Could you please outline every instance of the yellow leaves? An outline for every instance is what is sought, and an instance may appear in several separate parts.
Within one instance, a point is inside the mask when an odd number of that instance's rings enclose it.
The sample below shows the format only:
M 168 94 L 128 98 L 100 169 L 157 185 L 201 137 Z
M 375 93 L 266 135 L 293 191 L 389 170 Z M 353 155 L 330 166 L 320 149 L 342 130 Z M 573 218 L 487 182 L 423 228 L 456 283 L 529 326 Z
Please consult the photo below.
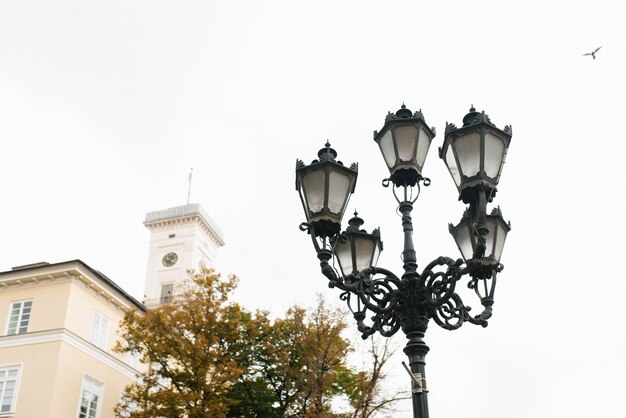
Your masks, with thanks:
M 138 382 L 127 387 L 123 400 L 116 409 L 118 415 L 131 406 L 135 409 L 123 416 L 142 418 L 161 416 L 194 418 L 199 417 L 226 418 L 256 417 L 271 418 L 320 418 L 345 416 L 332 411 L 332 402 L 338 396 L 347 395 L 355 409 L 353 417 L 366 417 L 369 406 L 380 407 L 378 386 L 380 369 L 386 360 L 385 354 L 374 362 L 377 373 L 357 373 L 346 364 L 347 355 L 352 349 L 350 342 L 341 335 L 346 327 L 343 313 L 327 306 L 321 298 L 311 311 L 294 305 L 283 317 L 271 321 L 267 312 L 258 311 L 253 314 L 228 299 L 237 284 L 236 276 L 223 277 L 204 267 L 199 272 L 191 272 L 189 281 L 175 302 L 144 313 L 128 311 L 120 327 L 122 340 L 115 348 L 120 352 L 132 351 L 140 353 L 144 362 L 151 364 Z
M 175 416 L 206 417 L 206 411 L 211 411 L 211 416 L 218 418 L 224 417 L 233 401 L 227 397 L 229 387 L 243 371 L 232 349 L 245 343 L 237 331 L 244 318 L 242 307 L 228 301 L 229 293 L 236 287 L 237 279 L 233 276 L 224 279 L 210 269 L 203 268 L 191 276 L 180 297 L 181 303 L 163 305 L 142 315 L 136 312 L 127 313 L 121 325 L 121 335 L 124 341 L 115 347 L 120 352 L 133 350 L 142 353 L 143 358 L 151 362 L 151 366 L 142 377 L 142 382 L 127 388 L 125 403 L 138 405 L 139 412 L 130 416 Z M 158 384 L 167 381 L 167 385 Z

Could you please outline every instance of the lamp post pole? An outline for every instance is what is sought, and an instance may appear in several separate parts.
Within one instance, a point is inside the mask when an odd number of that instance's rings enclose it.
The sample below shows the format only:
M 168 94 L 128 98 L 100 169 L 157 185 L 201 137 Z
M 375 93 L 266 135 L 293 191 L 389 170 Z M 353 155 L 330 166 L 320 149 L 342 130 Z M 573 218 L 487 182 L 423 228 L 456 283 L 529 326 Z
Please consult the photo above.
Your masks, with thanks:
M 487 215 L 487 203 L 493 200 L 511 137 L 511 127 L 499 130 L 483 112 L 478 114 L 473 107 L 465 117 L 461 129 L 447 123 L 444 142 L 439 152 L 459 190 L 459 199 L 469 205 L 458 225 L 449 227 L 463 258 L 438 257 L 419 272 L 413 240 L 412 209 L 422 187 L 430 185 L 430 180 L 422 176 L 422 169 L 435 132 L 426 125 L 421 111 L 413 113 L 404 106 L 394 114 L 389 112 L 382 130 L 373 134 L 390 172 L 390 176 L 382 182 L 385 187 L 391 186 L 401 215 L 404 240 L 402 256 L 404 273 L 399 277 L 389 270 L 376 266 L 382 245 L 378 228 L 370 233 L 360 228 L 364 222 L 356 213 L 342 233 L 341 222 L 350 196 L 355 190 L 358 166 L 354 163 L 348 168 L 336 159 L 337 153 L 328 143 L 318 154 L 319 159 L 307 166 L 298 160 L 296 166 L 296 188 L 300 193 L 307 220 L 299 227 L 310 234 L 322 272 L 327 277 L 329 287 L 341 289 L 340 298 L 346 302 L 364 339 L 377 332 L 388 338 L 401 329 L 408 339 L 403 352 L 408 356 L 412 385 L 413 418 L 429 418 L 425 369 L 425 358 L 429 348 L 423 340 L 430 320 L 448 330 L 458 329 L 465 321 L 485 327 L 491 315 L 497 274 L 503 269 L 499 261 L 510 224 L 504 221 L 498 207 Z M 476 293 L 483 307 L 482 313 L 473 316 L 456 291 L 456 285 L 464 277 L 469 277 L 467 286 Z

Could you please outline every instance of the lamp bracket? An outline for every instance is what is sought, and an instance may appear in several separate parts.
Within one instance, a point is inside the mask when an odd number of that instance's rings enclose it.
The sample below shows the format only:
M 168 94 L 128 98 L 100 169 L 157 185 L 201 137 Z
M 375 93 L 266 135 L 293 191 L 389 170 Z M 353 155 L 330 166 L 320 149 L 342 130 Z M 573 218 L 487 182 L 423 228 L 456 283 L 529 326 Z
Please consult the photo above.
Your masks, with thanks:
M 412 393 L 420 393 L 429 392 L 426 388 L 426 380 L 421 373 L 416 372 L 416 373 L 412 372 L 403 360 L 402 364 L 405 369 L 411 378 L 412 386 Z
M 429 317 L 444 329 L 453 330 L 460 328 L 466 322 L 485 327 L 492 313 L 493 291 L 497 271 L 501 269 L 500 265 L 490 266 L 474 260 L 464 265 L 462 259 L 455 260 L 448 257 L 439 257 L 427 265 L 421 273 L 415 272 L 406 273 L 400 278 L 390 271 L 379 267 L 370 267 L 349 278 L 342 278 L 329 262 L 333 252 L 329 249 L 319 249 L 318 256 L 322 273 L 327 277 L 329 287 L 342 290 L 341 298 L 351 307 L 359 331 L 364 339 L 377 332 L 386 337 L 394 335 L 398 330 L 403 329 L 405 333 L 413 328 L 425 331 Z M 486 294 L 477 284 L 487 284 L 487 279 L 472 279 L 470 287 L 475 290 L 484 308 L 480 314 L 474 316 L 470 315 L 471 307 L 465 305 L 456 291 L 456 284 L 464 276 L 474 277 L 477 269 L 490 270 L 490 286 L 486 286 Z M 417 321 L 422 317 L 426 322 Z
M 392 188 L 393 193 L 396 200 L 400 205 L 403 202 L 410 201 L 411 203 L 415 203 L 421 193 L 421 189 L 420 182 L 427 188 L 431 183 L 431 179 L 424 177 L 420 177 L 418 181 L 414 185 L 405 183 L 406 184 L 400 185 L 395 184 Z M 387 178 L 382 181 L 383 187 L 389 187 L 393 182 L 391 178 Z M 402 188 L 402 194 L 399 196 L 396 190 Z

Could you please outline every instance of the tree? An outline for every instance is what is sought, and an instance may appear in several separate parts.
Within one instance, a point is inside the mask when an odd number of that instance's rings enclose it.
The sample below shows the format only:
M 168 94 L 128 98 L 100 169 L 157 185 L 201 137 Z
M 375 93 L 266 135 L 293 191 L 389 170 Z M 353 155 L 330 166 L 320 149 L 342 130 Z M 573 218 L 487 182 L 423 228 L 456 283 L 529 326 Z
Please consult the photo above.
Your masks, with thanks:
M 391 347 L 389 338 L 385 338 L 383 343 L 371 336 L 370 345 L 368 352 L 369 356 L 366 369 L 357 373 L 355 378 L 347 388 L 346 392 L 353 410 L 349 415 L 350 418 L 369 418 L 385 412 L 392 412 L 394 403 L 400 400 L 411 398 L 406 391 L 397 391 L 390 395 L 382 391 L 382 384 L 387 377 L 384 369 L 387 362 L 394 353 L 396 349 Z
M 147 312 L 128 311 L 120 326 L 122 339 L 115 348 L 120 352 L 139 353 L 142 363 L 149 365 L 136 382 L 126 387 L 123 398 L 116 408 L 117 416 L 134 418 L 173 417 L 198 418 L 369 418 L 375 411 L 381 411 L 396 398 L 385 398 L 379 388 L 384 375 L 382 369 L 390 354 L 386 345 L 381 353 L 374 351 L 372 369 L 358 372 L 348 365 L 347 356 L 353 350 L 350 341 L 342 335 L 346 327 L 343 312 L 328 307 L 321 297 L 312 311 L 294 305 L 283 317 L 271 321 L 267 312 L 259 311 L 253 314 L 228 299 L 237 284 L 236 277 L 223 278 L 209 269 L 203 268 L 191 274 L 189 284 L 171 303 Z M 338 412 L 333 409 L 334 401 L 347 398 L 355 413 Z
M 228 412 L 227 417 L 232 418 L 253 418 L 257 417 L 270 418 L 280 418 L 284 417 L 278 407 L 277 398 L 268 381 L 263 378 L 262 367 L 258 359 L 263 356 L 261 352 L 264 348 L 263 343 L 271 333 L 271 327 L 267 312 L 258 311 L 255 316 L 255 329 L 247 334 L 247 344 L 244 351 L 240 352 L 239 361 L 240 366 L 244 371 L 230 389 L 229 397 L 235 401 Z
M 385 376 L 382 369 L 393 352 L 387 343 L 379 347 L 373 343 L 371 351 L 372 359 L 371 369 L 355 372 L 347 363 L 347 354 L 352 351 L 350 341 L 341 335 L 347 326 L 342 312 L 328 307 L 320 297 L 317 306 L 310 312 L 294 305 L 285 316 L 270 323 L 266 315 L 257 315 L 257 324 L 260 330 L 250 347 L 254 347 L 251 353 L 253 360 L 234 386 L 231 395 L 239 401 L 227 415 L 232 418 L 252 417 L 323 418 L 338 417 L 367 418 L 378 412 L 385 411 L 395 401 L 402 398 L 399 394 L 386 398 L 380 388 Z M 346 396 L 353 410 L 349 413 L 332 411 L 334 401 Z
M 122 400 L 115 410 L 119 416 L 126 410 L 126 417 L 143 418 L 162 416 L 196 418 L 209 416 L 217 418 L 223 417 L 235 401 L 229 397 L 230 388 L 244 370 L 240 366 L 240 358 L 246 350 L 246 336 L 254 334 L 254 324 L 251 316 L 238 305 L 228 301 L 229 295 L 236 286 L 238 280 L 232 276 L 224 279 L 210 269 L 202 268 L 196 273 L 191 274 L 189 285 L 174 302 L 146 312 L 128 311 L 121 325 L 122 342 L 117 342 L 116 351 L 140 353 L 142 363 L 150 365 L 138 381 L 126 387 Z
M 344 385 L 350 378 L 352 373 L 347 364 L 347 355 L 351 350 L 349 341 L 341 335 L 346 326 L 343 315 L 340 311 L 328 308 L 323 299 L 319 298 L 317 306 L 309 313 L 299 307 L 292 307 L 287 313 L 284 319 L 277 319 L 271 327 L 270 332 L 264 340 L 261 352 L 263 356 L 259 361 L 266 379 L 274 390 L 281 411 L 285 417 L 312 417 L 321 418 L 332 417 L 331 404 L 333 399 L 342 394 Z

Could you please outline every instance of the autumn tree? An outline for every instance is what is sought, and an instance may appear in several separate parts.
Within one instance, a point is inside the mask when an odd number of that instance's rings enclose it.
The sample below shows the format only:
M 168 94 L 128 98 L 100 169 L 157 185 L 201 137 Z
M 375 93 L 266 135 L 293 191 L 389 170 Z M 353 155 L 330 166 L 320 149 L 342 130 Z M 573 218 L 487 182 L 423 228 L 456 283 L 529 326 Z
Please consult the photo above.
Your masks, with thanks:
M 393 352 L 386 343 L 380 347 L 376 344 L 371 347 L 371 366 L 358 373 L 347 364 L 347 355 L 353 350 L 350 341 L 342 335 L 346 325 L 343 312 L 331 308 L 320 298 L 315 309 L 308 311 L 296 306 L 292 307 L 283 318 L 278 318 L 271 324 L 266 315 L 259 318 L 260 331 L 252 346 L 253 365 L 240 376 L 231 396 L 240 400 L 227 415 L 232 418 L 252 417 L 321 418 L 339 417 L 368 418 L 377 412 L 385 411 L 394 402 L 403 397 L 398 394 L 387 397 L 380 387 L 385 377 L 383 367 Z M 333 411 L 332 405 L 340 398 L 347 398 L 351 408 L 349 412 Z
M 230 389 L 244 370 L 240 365 L 242 353 L 246 352 L 246 341 L 255 332 L 252 317 L 238 305 L 227 300 L 238 280 L 232 276 L 225 279 L 211 270 L 203 268 L 191 275 L 190 285 L 173 302 L 146 312 L 128 311 L 121 325 L 121 340 L 115 349 L 120 352 L 139 353 L 144 364 L 148 364 L 147 370 L 141 374 L 140 379 L 126 388 L 122 400 L 116 408 L 117 415 L 144 418 L 161 416 L 197 418 L 204 417 L 223 418 L 235 401 L 229 397 Z
M 393 406 L 397 401 L 410 398 L 409 393 L 405 391 L 396 390 L 391 392 L 383 390 L 383 383 L 388 377 L 385 366 L 396 350 L 390 343 L 390 339 L 386 338 L 382 341 L 372 336 L 369 341 L 368 355 L 365 361 L 363 370 L 356 373 L 350 383 L 346 386 L 346 391 L 352 410 L 348 415 L 349 418 L 369 418 L 386 413 L 390 413 L 394 411 Z
M 371 369 L 356 372 L 346 361 L 352 349 L 350 342 L 343 334 L 346 327 L 343 312 L 330 308 L 320 297 L 314 309 L 307 310 L 297 306 L 290 308 L 284 316 L 271 320 L 267 312 L 261 311 L 252 314 L 228 298 L 238 282 L 234 277 L 223 278 L 211 270 L 203 268 L 191 274 L 188 286 L 170 303 L 146 312 L 128 311 L 121 325 L 121 340 L 115 349 L 120 352 L 138 353 L 143 364 L 149 365 L 136 382 L 129 385 L 116 409 L 117 416 L 136 418 L 160 417 L 211 418 L 368 418 L 396 399 L 386 398 L 379 388 L 384 375 L 382 369 L 390 355 L 385 344 L 383 352 L 376 351 Z M 339 398 L 353 408 L 354 412 L 337 412 L 333 408 Z

